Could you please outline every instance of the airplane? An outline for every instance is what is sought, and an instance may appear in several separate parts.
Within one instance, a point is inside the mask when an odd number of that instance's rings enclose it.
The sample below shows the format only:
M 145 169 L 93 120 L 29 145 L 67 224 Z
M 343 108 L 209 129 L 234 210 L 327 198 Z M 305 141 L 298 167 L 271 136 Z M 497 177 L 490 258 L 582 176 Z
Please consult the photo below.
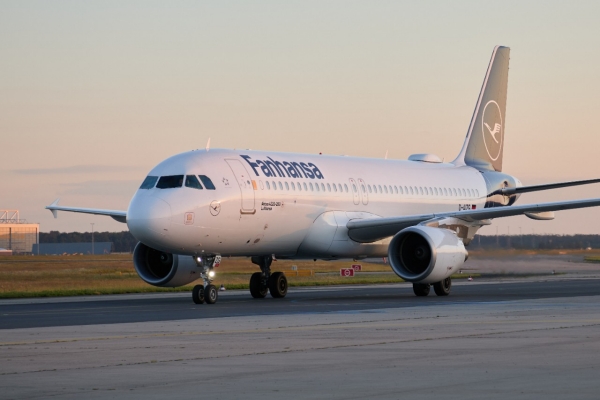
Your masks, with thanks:
M 289 288 L 285 273 L 271 271 L 272 259 L 363 259 L 369 257 L 387 257 L 392 270 L 405 281 L 412 282 L 415 296 L 428 296 L 432 285 L 436 295 L 445 296 L 451 292 L 451 275 L 459 270 L 468 257 L 466 247 L 480 228 L 491 224 L 492 219 L 520 215 L 539 220 L 554 219 L 554 211 L 600 206 L 600 198 L 521 205 L 514 205 L 523 193 L 596 183 L 600 179 L 525 186 L 517 178 L 502 171 L 505 117 L 510 48 L 495 46 L 462 148 L 453 162 L 444 162 L 433 154 L 414 154 L 405 160 L 210 148 L 189 151 L 167 158 L 150 171 L 124 211 L 58 206 L 58 199 L 47 207 L 57 218 L 57 210 L 109 216 L 126 224 L 138 242 L 132 255 L 135 269 L 142 280 L 157 287 L 179 287 L 201 279 L 202 283 L 193 287 L 192 298 L 195 304 L 215 304 L 219 293 L 212 283 L 222 256 L 247 256 L 261 269 L 251 275 L 249 286 L 253 298 L 284 298 Z

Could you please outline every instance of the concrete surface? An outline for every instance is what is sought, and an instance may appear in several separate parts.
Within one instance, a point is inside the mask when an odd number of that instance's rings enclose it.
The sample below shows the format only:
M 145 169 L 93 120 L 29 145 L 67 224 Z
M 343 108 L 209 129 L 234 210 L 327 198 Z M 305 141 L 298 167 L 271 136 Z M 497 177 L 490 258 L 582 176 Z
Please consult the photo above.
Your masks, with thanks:
M 348 399 L 357 398 L 410 399 L 507 399 L 594 399 L 599 397 L 600 381 L 600 280 L 556 281 L 548 282 L 468 284 L 457 285 L 449 298 L 409 298 L 408 287 L 387 287 L 400 293 L 394 296 L 383 290 L 381 295 L 363 288 L 341 288 L 299 291 L 289 297 L 307 305 L 294 309 L 294 302 L 282 303 L 268 314 L 263 311 L 276 301 L 250 301 L 245 294 L 235 293 L 223 297 L 213 310 L 241 307 L 245 314 L 177 319 L 178 312 L 169 320 L 128 323 L 124 322 L 7 329 L 0 329 L 0 398 L 127 398 L 153 399 L 206 398 L 220 399 L 315 398 Z M 128 305 L 165 300 L 166 306 L 157 312 L 187 307 L 199 317 L 209 306 L 194 306 L 184 297 L 154 295 L 147 298 L 136 296 L 113 301 L 63 302 L 31 304 L 0 304 L 0 313 L 14 313 L 16 307 L 51 306 L 49 313 L 60 320 L 61 313 L 72 319 L 81 313 L 97 315 L 129 313 Z M 19 318 L 4 315 L 0 322 Z

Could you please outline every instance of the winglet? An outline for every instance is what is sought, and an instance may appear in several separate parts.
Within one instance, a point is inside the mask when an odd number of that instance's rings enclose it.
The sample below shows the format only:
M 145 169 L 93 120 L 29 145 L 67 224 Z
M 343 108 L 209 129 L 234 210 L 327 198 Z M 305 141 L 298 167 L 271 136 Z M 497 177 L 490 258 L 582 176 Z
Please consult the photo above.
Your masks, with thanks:
M 210 148 L 210 140 L 211 140 L 209 136 L 206 146 L 206 151 L 208 152 Z
M 57 218 L 57 210 L 52 207 L 57 206 L 60 199 L 61 198 L 57 198 L 51 205 L 46 207 L 46 209 L 49 209 L 52 213 L 55 219 Z

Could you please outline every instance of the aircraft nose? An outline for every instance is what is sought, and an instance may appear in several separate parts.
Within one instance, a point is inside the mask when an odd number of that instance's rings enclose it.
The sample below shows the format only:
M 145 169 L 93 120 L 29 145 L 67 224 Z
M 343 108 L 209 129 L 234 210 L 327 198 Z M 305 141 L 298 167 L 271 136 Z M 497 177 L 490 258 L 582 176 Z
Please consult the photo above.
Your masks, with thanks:
M 168 235 L 171 223 L 171 207 L 166 201 L 156 197 L 147 195 L 136 195 L 129 205 L 127 216 L 127 222 L 129 230 L 136 239 L 148 245 L 156 244 L 160 246 L 161 240 Z

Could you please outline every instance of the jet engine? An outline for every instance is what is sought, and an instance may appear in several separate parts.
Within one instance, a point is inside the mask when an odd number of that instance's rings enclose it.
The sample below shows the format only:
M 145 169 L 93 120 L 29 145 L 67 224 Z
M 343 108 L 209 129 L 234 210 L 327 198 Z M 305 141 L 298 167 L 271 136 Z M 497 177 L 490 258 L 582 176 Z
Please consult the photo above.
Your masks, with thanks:
M 388 258 L 393 271 L 404 280 L 415 283 L 432 283 L 439 282 L 447 278 L 459 268 L 466 260 L 468 255 L 463 243 L 452 230 L 422 226 L 413 226 L 398 232 L 391 240 L 388 251 Z
M 133 255 L 134 264 L 136 271 L 142 280 L 154 286 L 161 287 L 176 287 L 185 285 L 192 282 L 200 277 L 200 270 L 192 256 L 183 256 L 164 252 L 151 248 L 140 242 L 136 246 Z

